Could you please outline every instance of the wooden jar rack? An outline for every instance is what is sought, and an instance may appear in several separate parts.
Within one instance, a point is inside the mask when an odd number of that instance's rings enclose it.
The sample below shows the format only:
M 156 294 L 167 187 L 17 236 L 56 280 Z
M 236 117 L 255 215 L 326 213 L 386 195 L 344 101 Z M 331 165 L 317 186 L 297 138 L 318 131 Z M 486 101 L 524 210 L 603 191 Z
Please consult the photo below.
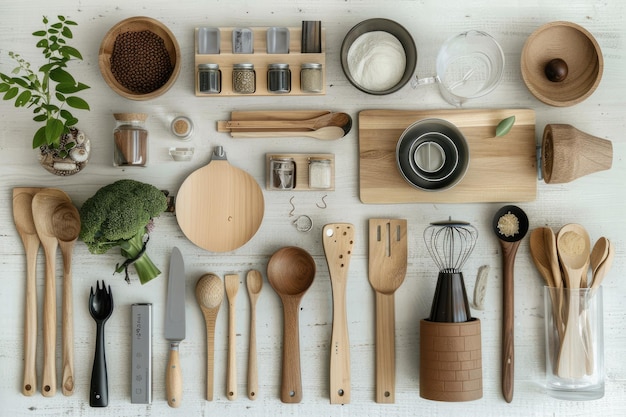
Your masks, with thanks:
M 288 27 L 290 33 L 289 54 L 267 54 L 266 40 L 268 27 L 249 27 L 253 34 L 254 53 L 250 54 L 233 53 L 232 34 L 234 27 L 220 27 L 220 54 L 198 54 L 198 28 L 195 29 L 194 37 L 195 41 L 195 95 L 203 97 L 248 96 L 285 96 L 322 95 L 326 94 L 326 64 L 325 60 L 326 42 L 325 29 L 322 29 L 321 35 L 322 53 L 301 53 L 301 37 L 302 29 L 298 27 Z M 288 63 L 291 71 L 291 92 L 280 94 L 269 92 L 267 86 L 267 66 L 273 63 Z M 256 72 L 256 91 L 251 94 L 241 94 L 233 92 L 232 79 L 232 73 L 233 65 L 239 63 L 252 63 Z M 221 73 L 221 92 L 217 94 L 208 94 L 199 92 L 198 73 L 198 64 L 218 63 Z M 301 65 L 305 63 L 317 63 L 322 64 L 322 91 L 318 93 L 303 92 L 301 89 L 300 78 Z

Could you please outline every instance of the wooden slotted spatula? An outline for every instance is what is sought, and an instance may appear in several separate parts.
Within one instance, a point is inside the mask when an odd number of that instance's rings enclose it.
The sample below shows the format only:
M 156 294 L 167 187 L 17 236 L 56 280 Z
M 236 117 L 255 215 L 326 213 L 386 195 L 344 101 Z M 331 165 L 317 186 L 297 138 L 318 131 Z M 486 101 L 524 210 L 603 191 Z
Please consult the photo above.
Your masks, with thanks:
M 324 225 L 322 238 L 325 255 L 329 270 L 333 297 L 333 314 L 330 361 L 330 404 L 350 404 L 350 350 L 347 323 L 346 298 L 346 290 L 348 274 L 348 269 L 354 243 L 354 225 L 346 223 L 337 223 Z
M 400 286 L 404 280 L 407 267 L 407 221 L 403 219 L 369 219 L 369 265 L 368 272 L 370 284 L 375 291 L 376 299 L 376 403 L 395 403 L 395 312 L 394 293 Z

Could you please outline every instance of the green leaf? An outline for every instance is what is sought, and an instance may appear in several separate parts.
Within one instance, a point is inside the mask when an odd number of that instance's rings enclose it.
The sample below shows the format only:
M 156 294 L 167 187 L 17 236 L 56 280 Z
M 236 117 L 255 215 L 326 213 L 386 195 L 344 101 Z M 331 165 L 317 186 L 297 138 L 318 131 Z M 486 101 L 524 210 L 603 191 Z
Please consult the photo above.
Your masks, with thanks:
M 29 90 L 25 90 L 16 98 L 15 103 L 15 107 L 20 107 L 24 106 L 30 101 L 32 94 Z
M 41 48 L 47 48 L 49 44 L 49 43 L 47 39 L 41 39 L 38 43 L 37 41 L 36 47 Z
M 17 95 L 19 91 L 18 87 L 11 87 L 5 94 L 3 98 L 3 100 L 9 100 L 13 98 Z
M 59 21 L 64 22 L 66 18 L 64 16 L 60 15 L 57 16 L 57 17 Z
M 73 34 L 71 30 L 66 26 L 67 27 L 63 27 L 62 31 L 62 35 L 67 38 L 70 39 L 74 38 L 73 37 Z
M 504 119 L 497 125 L 496 130 L 496 137 L 500 137 L 505 135 L 510 131 L 513 126 L 515 122 L 515 116 L 511 116 L 505 119 Z
M 33 148 L 39 148 L 39 147 L 47 144 L 45 131 L 46 133 L 46 126 L 42 126 L 41 128 L 37 130 L 33 138 L 33 145 L 32 143 Z
M 42 20 L 44 24 L 48 24 L 49 22 L 48 18 L 45 16 L 43 16 L 43 20 Z
M 21 87 L 26 89 L 30 88 L 29 79 L 27 78 L 18 78 L 16 77 L 12 79 L 14 85 L 15 84 L 16 84 Z
M 72 56 L 80 60 L 84 59 L 83 58 L 80 52 L 75 48 L 65 45 L 60 48 L 61 55 L 62 54 L 68 57 Z
M 42 37 L 46 35 L 46 31 L 44 30 L 39 30 L 41 31 L 36 31 L 32 33 L 32 35 L 38 37 Z
M 72 97 L 67 97 L 66 101 L 68 105 L 72 107 L 77 109 L 90 110 L 88 103 L 84 100 L 80 98 L 75 96 L 70 96 Z
M 5 83 L 0 83 L 0 93 L 7 91 L 10 87 L 9 84 Z
M 67 150 L 70 150 L 76 146 L 76 142 L 69 142 L 68 144 L 67 142 L 64 148 Z
M 60 93 L 56 93 L 55 96 L 60 102 L 62 102 L 66 101 L 66 97 L 62 94 Z
M 56 91 L 64 94 L 73 94 L 88 88 L 90 87 L 86 85 L 81 83 L 75 84 L 68 84 L 62 83 L 64 84 L 58 84 L 56 88 Z
M 57 23 L 51 25 L 52 28 L 60 29 L 63 26 L 61 22 L 57 22 Z
M 67 110 L 64 109 L 60 111 L 60 116 L 65 119 L 69 119 L 73 118 L 72 114 Z
M 77 24 L 76 22 L 68 20 L 66 20 L 65 23 L 67 25 L 72 25 L 76 26 Z
M 75 85 L 76 83 L 74 77 L 62 68 L 54 68 L 50 73 L 50 79 L 60 84 L 70 84 Z
M 63 132 L 64 128 L 64 124 L 60 120 L 56 119 L 49 119 L 46 124 L 45 131 L 46 143 L 51 143 L 57 140 Z
M 55 34 L 59 33 L 59 30 L 56 29 L 52 27 L 49 30 L 48 28 L 48 33 L 51 34 Z
M 66 125 L 69 126 L 76 126 L 78 124 L 79 120 L 77 118 L 73 117 L 71 118 L 66 120 Z
M 48 117 L 44 114 L 40 114 L 42 115 L 38 115 L 32 118 L 36 122 L 42 122 L 46 120 L 47 118 Z

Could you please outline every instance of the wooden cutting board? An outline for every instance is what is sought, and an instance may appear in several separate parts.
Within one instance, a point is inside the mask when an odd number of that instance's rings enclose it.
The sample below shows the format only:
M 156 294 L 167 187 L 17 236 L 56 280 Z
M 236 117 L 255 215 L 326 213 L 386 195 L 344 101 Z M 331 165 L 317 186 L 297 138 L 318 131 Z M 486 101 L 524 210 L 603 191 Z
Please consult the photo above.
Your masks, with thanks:
M 537 170 L 535 128 L 535 111 L 528 109 L 501 109 L 481 110 L 367 110 L 359 112 L 359 182 L 360 198 L 363 203 L 379 204 L 392 203 L 465 203 L 490 202 L 517 202 L 532 201 L 536 198 L 537 182 Z M 403 132 L 411 124 L 424 118 L 438 118 L 448 120 L 460 129 L 468 141 L 470 152 L 470 162 L 466 175 L 456 186 L 444 191 L 425 191 L 414 188 L 405 181 L 398 170 L 395 155 L 397 141 Z M 516 115 L 516 122 L 509 133 L 501 137 L 495 137 L 496 126 L 503 118 Z

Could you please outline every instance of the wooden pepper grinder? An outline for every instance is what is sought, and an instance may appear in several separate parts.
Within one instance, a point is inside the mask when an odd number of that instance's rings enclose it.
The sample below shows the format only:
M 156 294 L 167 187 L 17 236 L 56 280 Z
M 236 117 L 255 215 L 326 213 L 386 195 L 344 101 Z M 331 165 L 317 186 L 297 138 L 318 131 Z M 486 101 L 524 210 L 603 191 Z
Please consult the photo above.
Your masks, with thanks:
M 541 161 L 543 175 L 545 182 L 553 184 L 570 182 L 580 177 L 596 172 L 610 169 L 612 164 L 613 150 L 611 141 L 593 136 L 583 132 L 568 124 L 547 124 L 543 132 Z

